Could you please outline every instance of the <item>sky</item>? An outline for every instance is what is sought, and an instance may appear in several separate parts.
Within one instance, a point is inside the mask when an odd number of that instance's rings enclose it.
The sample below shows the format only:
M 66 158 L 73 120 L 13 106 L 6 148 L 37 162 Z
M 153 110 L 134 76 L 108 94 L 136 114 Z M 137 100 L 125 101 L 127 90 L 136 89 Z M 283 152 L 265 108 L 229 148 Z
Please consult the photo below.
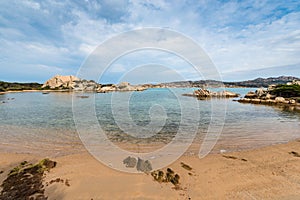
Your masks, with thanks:
M 300 77 L 300 0 L 246 0 L 242 1 L 218 0 L 176 0 L 172 1 L 156 0 L 54 0 L 37 1 L 33 0 L 1 0 L 0 5 L 0 80 L 24 82 L 38 82 L 42 83 L 56 74 L 67 75 L 75 75 L 93 51 L 107 40 L 127 31 L 150 27 L 162 28 L 175 31 L 195 41 L 204 51 L 211 60 L 224 80 L 245 80 L 260 77 L 283 75 L 292 75 Z M 118 82 L 120 76 L 128 78 L 124 80 L 136 83 L 149 82 L 153 79 L 170 81 L 179 74 L 184 79 L 199 79 L 183 60 L 166 52 L 150 52 L 146 50 L 122 57 L 108 69 L 104 82 Z M 173 77 L 165 75 L 161 70 L 168 70 L 178 73 Z

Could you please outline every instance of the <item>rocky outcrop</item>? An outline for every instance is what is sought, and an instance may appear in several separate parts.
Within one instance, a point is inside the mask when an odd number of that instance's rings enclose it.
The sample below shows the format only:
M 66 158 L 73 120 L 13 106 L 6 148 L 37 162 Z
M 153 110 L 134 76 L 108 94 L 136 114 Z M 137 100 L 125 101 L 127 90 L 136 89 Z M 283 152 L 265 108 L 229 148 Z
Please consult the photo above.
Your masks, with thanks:
M 287 85 L 300 85 L 300 81 L 298 80 L 293 80 L 292 82 L 288 82 Z
M 70 75 L 72 76 L 66 76 L 56 75 L 48 80 L 43 84 L 42 88 L 57 89 L 72 89 L 74 81 L 79 81 L 81 80 L 77 77 Z
M 142 91 L 148 88 L 148 87 L 141 85 L 129 85 L 131 84 L 127 82 L 123 82 L 121 83 L 116 85 L 112 84 L 104 84 L 106 85 L 99 84 L 92 80 L 86 80 L 73 76 L 66 76 L 56 75 L 50 79 L 45 82 L 42 87 L 44 89 L 68 90 L 75 91 L 87 91 L 103 93 L 117 91 Z
M 246 94 L 244 98 L 239 99 L 238 102 L 245 103 L 259 104 L 272 105 L 289 107 L 289 110 L 294 110 L 299 111 L 300 109 L 300 88 L 299 81 L 294 81 L 283 85 L 270 85 L 267 89 L 261 88 L 255 91 L 256 92 L 251 91 Z
M 102 86 L 98 91 L 97 89 L 97 92 L 102 93 L 104 93 L 116 91 L 142 91 L 147 89 L 148 87 L 141 85 L 130 85 L 130 83 L 126 82 L 121 82 L 120 84 L 114 85 L 114 84 Z
M 111 85 L 104 85 L 98 90 L 96 91 L 99 93 L 104 93 L 116 91 L 116 86 L 113 84 L 109 84 Z
M 273 95 L 272 96 L 269 92 L 267 92 L 271 90 L 271 86 L 270 89 L 265 90 L 267 89 L 261 88 L 257 89 L 255 92 L 251 91 L 247 93 L 244 97 L 244 98 L 249 99 L 261 99 L 265 100 L 270 99 L 274 99 L 277 97 Z
M 52 89 L 63 90 L 82 91 L 96 91 L 100 89 L 101 88 L 101 84 L 99 84 L 92 80 L 87 80 L 81 79 L 75 76 L 69 75 L 71 76 L 65 76 L 57 75 L 53 77 L 45 82 L 42 87 L 44 89 Z
M 204 89 L 200 89 L 202 88 L 199 89 L 194 91 L 193 94 L 182 94 L 185 96 L 192 96 L 200 98 L 232 98 L 239 97 L 239 94 L 228 91 L 224 91 L 214 92 Z
M 195 96 L 200 97 L 209 97 L 211 94 L 211 92 L 205 89 L 199 89 L 193 92 L 194 97 Z
M 138 85 L 133 86 L 135 85 L 129 85 L 131 84 L 127 82 L 123 82 L 119 84 L 116 87 L 116 91 L 142 91 L 146 89 L 148 89 L 144 86 Z
M 75 91 L 96 91 L 101 89 L 101 84 L 99 84 L 92 80 L 77 80 L 72 83 L 71 88 L 72 89 Z

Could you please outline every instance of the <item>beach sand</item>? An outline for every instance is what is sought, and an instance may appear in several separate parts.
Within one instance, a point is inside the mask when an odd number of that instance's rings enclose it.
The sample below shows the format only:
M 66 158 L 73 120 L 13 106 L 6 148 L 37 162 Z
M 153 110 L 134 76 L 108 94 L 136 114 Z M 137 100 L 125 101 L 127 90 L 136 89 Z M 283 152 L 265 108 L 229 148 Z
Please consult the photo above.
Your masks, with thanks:
M 247 199 L 300 199 L 300 158 L 297 152 L 300 152 L 300 139 L 286 144 L 280 144 L 252 150 L 237 152 L 233 152 L 222 154 L 213 154 L 201 159 L 196 156 L 186 155 L 182 157 L 168 167 L 180 175 L 180 189 L 176 190 L 171 183 L 157 183 L 150 174 L 132 174 L 116 171 L 105 166 L 91 156 L 87 152 L 83 153 L 53 158 L 50 159 L 57 161 L 57 166 L 47 173 L 44 180 L 45 190 L 45 194 L 49 200 L 56 199 L 64 199 L 71 200 L 82 199 L 86 200 L 109 199 Z M 0 153 L 0 171 L 4 171 L 0 176 L 1 183 L 6 178 L 8 171 L 21 162 L 25 160 L 35 163 L 42 159 L 42 157 L 26 154 Z M 190 171 L 180 166 L 182 162 L 193 168 Z M 54 181 L 58 178 L 63 181 Z

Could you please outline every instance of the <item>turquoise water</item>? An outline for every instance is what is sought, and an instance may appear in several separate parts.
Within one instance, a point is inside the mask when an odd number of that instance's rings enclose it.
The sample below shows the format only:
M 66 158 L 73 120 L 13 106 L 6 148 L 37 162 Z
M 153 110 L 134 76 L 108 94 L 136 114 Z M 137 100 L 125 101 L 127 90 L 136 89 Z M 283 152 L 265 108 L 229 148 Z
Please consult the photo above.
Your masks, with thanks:
M 74 96 L 76 104 L 83 107 L 88 103 L 95 102 L 95 112 L 100 125 L 110 140 L 119 142 L 138 143 L 146 143 L 159 142 L 166 144 L 170 142 L 180 128 L 184 129 L 187 138 L 196 123 L 197 129 L 197 141 L 201 141 L 205 135 L 211 122 L 212 111 L 218 116 L 214 118 L 214 122 L 222 124 L 222 116 L 225 106 L 227 107 L 222 133 L 214 150 L 215 153 L 222 149 L 233 151 L 252 148 L 289 141 L 300 137 L 300 114 L 268 106 L 247 104 L 241 104 L 230 99 L 198 100 L 192 97 L 183 97 L 182 94 L 192 92 L 194 88 L 177 88 L 171 89 L 160 88 L 152 89 L 141 92 L 125 93 L 84 93 L 75 93 Z M 0 151 L 11 152 L 19 152 L 38 153 L 50 155 L 61 155 L 73 153 L 84 150 L 77 134 L 72 111 L 72 93 L 63 93 L 53 92 L 45 95 L 39 92 L 27 92 L 25 93 L 12 93 L 0 95 L 0 110 Z M 116 122 L 114 114 L 118 115 L 119 119 L 126 119 L 123 125 L 125 129 L 131 126 L 141 128 L 137 130 L 139 137 L 135 137 L 119 126 Z M 229 90 L 243 95 L 255 88 L 230 88 Z M 195 110 L 200 113 L 200 118 L 193 114 Z M 153 118 L 157 123 L 151 124 L 151 114 Z M 182 114 L 182 107 L 185 107 L 185 115 Z M 131 94 L 130 99 L 126 101 L 127 95 Z M 152 130 L 156 133 L 148 137 Z M 129 116 L 125 115 L 128 108 Z M 83 95 L 89 98 L 79 98 Z M 151 126 L 151 131 L 145 128 Z M 185 121 L 181 121 L 184 115 Z M 212 110 L 212 101 L 214 109 Z

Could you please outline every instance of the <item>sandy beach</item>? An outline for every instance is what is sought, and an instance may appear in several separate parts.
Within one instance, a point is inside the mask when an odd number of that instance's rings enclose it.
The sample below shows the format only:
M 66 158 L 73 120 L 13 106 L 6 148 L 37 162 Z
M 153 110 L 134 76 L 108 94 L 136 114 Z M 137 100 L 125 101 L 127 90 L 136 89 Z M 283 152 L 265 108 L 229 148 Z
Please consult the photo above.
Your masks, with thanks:
M 43 181 L 45 193 L 49 200 L 56 199 L 136 199 L 290 199 L 300 199 L 300 158 L 298 152 L 300 152 L 300 139 L 286 144 L 279 144 L 253 150 L 220 154 L 213 154 L 201 159 L 196 156 L 183 156 L 168 167 L 180 175 L 180 189 L 175 189 L 171 183 L 157 183 L 150 174 L 131 174 L 116 171 L 102 164 L 87 153 L 83 153 L 53 158 L 49 158 L 57 162 L 57 166 L 47 173 Z M 5 179 L 10 169 L 17 165 L 24 160 L 34 163 L 42 159 L 42 157 L 26 154 L 0 153 L 0 171 L 4 171 L 0 176 L 1 182 Z M 190 166 L 193 169 L 189 170 L 182 167 L 182 162 Z

